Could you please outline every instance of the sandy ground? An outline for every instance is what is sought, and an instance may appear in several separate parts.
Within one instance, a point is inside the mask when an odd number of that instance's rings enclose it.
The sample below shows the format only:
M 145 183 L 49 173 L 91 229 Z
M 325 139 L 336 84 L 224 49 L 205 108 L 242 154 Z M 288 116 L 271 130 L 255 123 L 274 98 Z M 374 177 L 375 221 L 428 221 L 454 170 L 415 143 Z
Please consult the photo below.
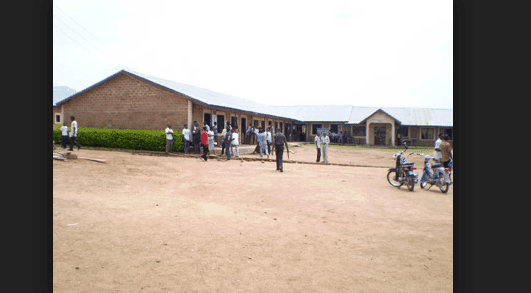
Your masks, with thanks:
M 237 160 L 223 161 L 212 159 L 206 162 L 193 158 L 134 155 L 130 153 L 83 149 L 74 151 L 79 157 L 106 159 L 106 164 L 77 159 L 67 162 L 53 161 L 53 292 L 453 292 L 453 186 L 446 195 L 434 187 L 428 191 L 416 185 L 414 191 L 390 186 L 386 179 L 387 169 L 375 167 L 356 167 L 310 164 L 284 164 L 284 173 L 275 171 L 275 163 Z M 377 150 L 358 150 L 331 147 L 330 162 L 393 167 L 392 152 Z M 291 160 L 315 162 L 315 149 L 311 146 L 292 148 Z M 241 157 L 256 158 L 256 154 Z

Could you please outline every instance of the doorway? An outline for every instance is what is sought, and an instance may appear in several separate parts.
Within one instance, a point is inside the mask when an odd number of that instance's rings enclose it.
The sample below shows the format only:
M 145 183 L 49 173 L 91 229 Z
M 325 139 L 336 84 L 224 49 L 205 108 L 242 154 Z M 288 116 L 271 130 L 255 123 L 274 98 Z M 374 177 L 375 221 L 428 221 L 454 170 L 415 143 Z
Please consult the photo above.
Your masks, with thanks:
M 374 136 L 375 140 L 374 144 L 377 145 L 385 145 L 386 135 L 386 127 L 375 127 L 374 130 Z

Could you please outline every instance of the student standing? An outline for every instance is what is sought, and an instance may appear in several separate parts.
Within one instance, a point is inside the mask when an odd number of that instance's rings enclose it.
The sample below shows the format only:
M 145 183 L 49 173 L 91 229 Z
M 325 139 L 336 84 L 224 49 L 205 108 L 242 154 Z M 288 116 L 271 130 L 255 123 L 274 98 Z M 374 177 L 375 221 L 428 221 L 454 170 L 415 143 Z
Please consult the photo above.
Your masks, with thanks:
M 221 133 L 221 153 L 222 157 L 224 155 L 225 147 L 225 142 L 224 142 L 226 134 L 227 134 L 227 129 L 225 128 L 224 127 Z
M 268 159 L 271 152 L 272 137 L 271 132 L 271 127 L 268 127 L 266 134 L 267 149 L 268 153 Z
M 68 127 L 66 126 L 66 122 L 63 122 L 63 126 L 60 128 L 62 135 L 62 146 L 65 150 L 68 143 Z
M 71 116 L 71 121 L 72 121 L 71 125 L 70 138 L 70 146 L 69 151 L 73 151 L 73 148 L 74 144 L 78 147 L 78 151 L 80 149 L 81 145 L 75 141 L 75 139 L 78 135 L 78 124 L 74 116 Z
M 282 133 L 280 128 L 277 128 L 276 132 L 273 138 L 273 142 L 276 156 L 276 170 L 282 172 L 283 172 L 283 163 L 282 165 L 283 157 L 284 146 L 285 144 L 288 154 L 288 159 L 289 157 L 289 148 L 286 139 L 285 135 Z
M 229 126 L 227 126 L 225 130 L 226 130 L 225 133 L 226 133 L 224 137 L 224 146 L 226 151 L 227 157 L 227 161 L 230 160 L 231 154 L 230 149 L 230 145 L 233 139 L 231 131 Z
M 214 143 L 214 135 L 215 135 L 212 129 L 209 130 L 211 131 L 207 131 L 208 135 L 208 146 L 209 152 L 212 151 L 215 156 Z
M 321 152 L 320 139 L 318 135 L 316 135 L 314 139 L 315 144 L 317 152 L 317 158 L 316 162 L 320 162 Z
M 168 155 L 168 153 L 173 153 L 173 131 L 171 128 L 171 124 L 167 124 L 167 128 L 165 129 L 166 137 L 166 147 L 165 151 Z
M 200 154 L 200 146 L 199 146 L 201 138 L 201 132 L 199 128 L 199 125 L 196 120 L 194 122 L 192 130 L 193 144 L 194 150 L 194 154 Z
M 189 153 L 190 141 L 191 132 L 188 128 L 187 124 L 184 124 L 184 127 L 182 132 L 184 144 L 184 153 L 187 154 Z
M 263 153 L 265 153 L 268 157 L 269 155 L 269 154 L 266 147 L 267 145 L 267 136 L 263 128 L 260 128 L 260 134 L 259 132 L 260 140 L 260 144 L 259 142 L 260 150 L 260 157 L 263 157 Z
M 323 152 L 323 156 L 324 158 L 323 163 L 329 163 L 328 154 L 328 146 L 330 142 L 330 140 L 328 135 L 325 131 L 323 135 L 322 133 L 321 144 Z
M 207 125 L 203 126 L 203 131 L 201 135 L 201 142 L 203 146 L 203 154 L 200 158 L 204 161 L 207 161 L 207 155 L 209 151 L 208 147 L 209 143 L 208 138 Z
M 233 136 L 233 138 L 230 151 L 231 151 L 231 156 L 233 156 L 234 155 L 233 150 L 234 147 L 236 150 L 236 157 L 239 157 L 239 133 L 238 129 L 234 129 L 232 134 Z

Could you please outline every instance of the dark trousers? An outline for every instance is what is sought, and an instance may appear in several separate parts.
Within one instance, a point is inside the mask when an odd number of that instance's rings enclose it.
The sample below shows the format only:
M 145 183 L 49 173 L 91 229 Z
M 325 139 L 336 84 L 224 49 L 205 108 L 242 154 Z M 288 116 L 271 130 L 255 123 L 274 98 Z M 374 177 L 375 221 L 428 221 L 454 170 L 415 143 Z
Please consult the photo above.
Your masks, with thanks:
M 167 153 L 171 152 L 172 154 L 173 150 L 173 140 L 171 140 L 167 139 L 166 142 L 166 147 L 165 152 Z
M 68 136 L 62 136 L 62 145 L 63 149 L 66 149 L 66 147 L 69 143 L 68 138 Z
M 190 141 L 188 140 L 184 140 L 184 153 L 187 154 L 189 153 Z
M 227 158 L 227 160 L 230 160 L 231 156 L 230 148 L 230 144 L 229 142 L 225 142 L 224 141 L 223 146 L 226 150 Z
M 268 140 L 267 143 L 268 154 L 271 155 L 271 144 Z
M 316 162 L 320 162 L 321 154 L 321 149 L 319 148 L 317 148 L 317 158 Z
M 70 146 L 69 150 L 72 151 L 73 151 L 73 147 L 75 144 L 78 148 L 78 150 L 81 146 L 80 144 L 75 141 L 75 137 L 70 137 Z
M 203 155 L 201 156 L 206 162 L 207 160 L 207 154 L 209 153 L 208 146 L 209 145 L 203 145 Z
M 277 170 L 281 170 L 283 167 L 282 163 L 283 159 L 283 157 L 284 145 L 275 145 L 276 162 Z
M 193 146 L 195 155 L 196 154 L 200 154 L 200 137 L 194 137 L 194 141 L 193 144 L 194 144 Z
M 225 148 L 226 144 L 223 140 L 221 143 L 221 155 L 224 155 Z

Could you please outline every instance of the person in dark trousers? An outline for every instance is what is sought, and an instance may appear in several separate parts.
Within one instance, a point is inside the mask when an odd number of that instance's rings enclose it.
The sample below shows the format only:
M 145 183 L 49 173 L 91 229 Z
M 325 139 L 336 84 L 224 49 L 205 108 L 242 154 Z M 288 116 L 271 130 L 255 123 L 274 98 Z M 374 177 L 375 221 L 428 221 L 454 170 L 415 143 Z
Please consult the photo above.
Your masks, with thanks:
M 191 131 L 192 131 L 193 142 L 194 154 L 200 154 L 200 143 L 201 131 L 199 127 L 199 125 L 197 121 L 194 121 Z
M 232 142 L 233 138 L 232 133 L 230 129 L 230 126 L 227 126 L 226 129 L 226 133 L 224 137 L 224 141 L 223 141 L 225 149 L 227 156 L 227 161 L 230 160 L 231 156 L 230 146 Z
M 201 142 L 203 146 L 203 155 L 201 156 L 201 160 L 206 161 L 208 160 L 207 155 L 209 152 L 208 145 L 209 143 L 208 138 L 209 136 L 207 130 L 207 126 L 203 126 L 203 131 L 201 135 Z
M 289 148 L 286 139 L 285 135 L 282 133 L 280 128 L 277 128 L 276 134 L 274 135 L 273 140 L 276 158 L 276 163 L 277 171 L 283 172 L 283 163 L 282 165 L 283 158 L 284 144 L 286 147 L 286 149 L 288 153 L 288 160 L 289 158 Z
M 167 128 L 165 129 L 166 139 L 166 145 L 165 152 L 166 154 L 171 153 L 173 153 L 173 131 L 171 128 L 171 124 L 167 124 Z
M 60 130 L 61 130 L 62 136 L 62 145 L 63 149 L 67 149 L 66 148 L 69 143 L 68 138 L 68 127 L 66 126 L 66 122 L 63 122 L 63 125 Z
M 81 146 L 77 141 L 76 143 L 75 139 L 78 135 L 78 124 L 74 116 L 71 116 L 71 122 L 72 120 L 70 135 L 70 146 L 69 151 L 73 151 L 73 147 L 75 144 L 78 148 L 78 150 L 79 150 Z

